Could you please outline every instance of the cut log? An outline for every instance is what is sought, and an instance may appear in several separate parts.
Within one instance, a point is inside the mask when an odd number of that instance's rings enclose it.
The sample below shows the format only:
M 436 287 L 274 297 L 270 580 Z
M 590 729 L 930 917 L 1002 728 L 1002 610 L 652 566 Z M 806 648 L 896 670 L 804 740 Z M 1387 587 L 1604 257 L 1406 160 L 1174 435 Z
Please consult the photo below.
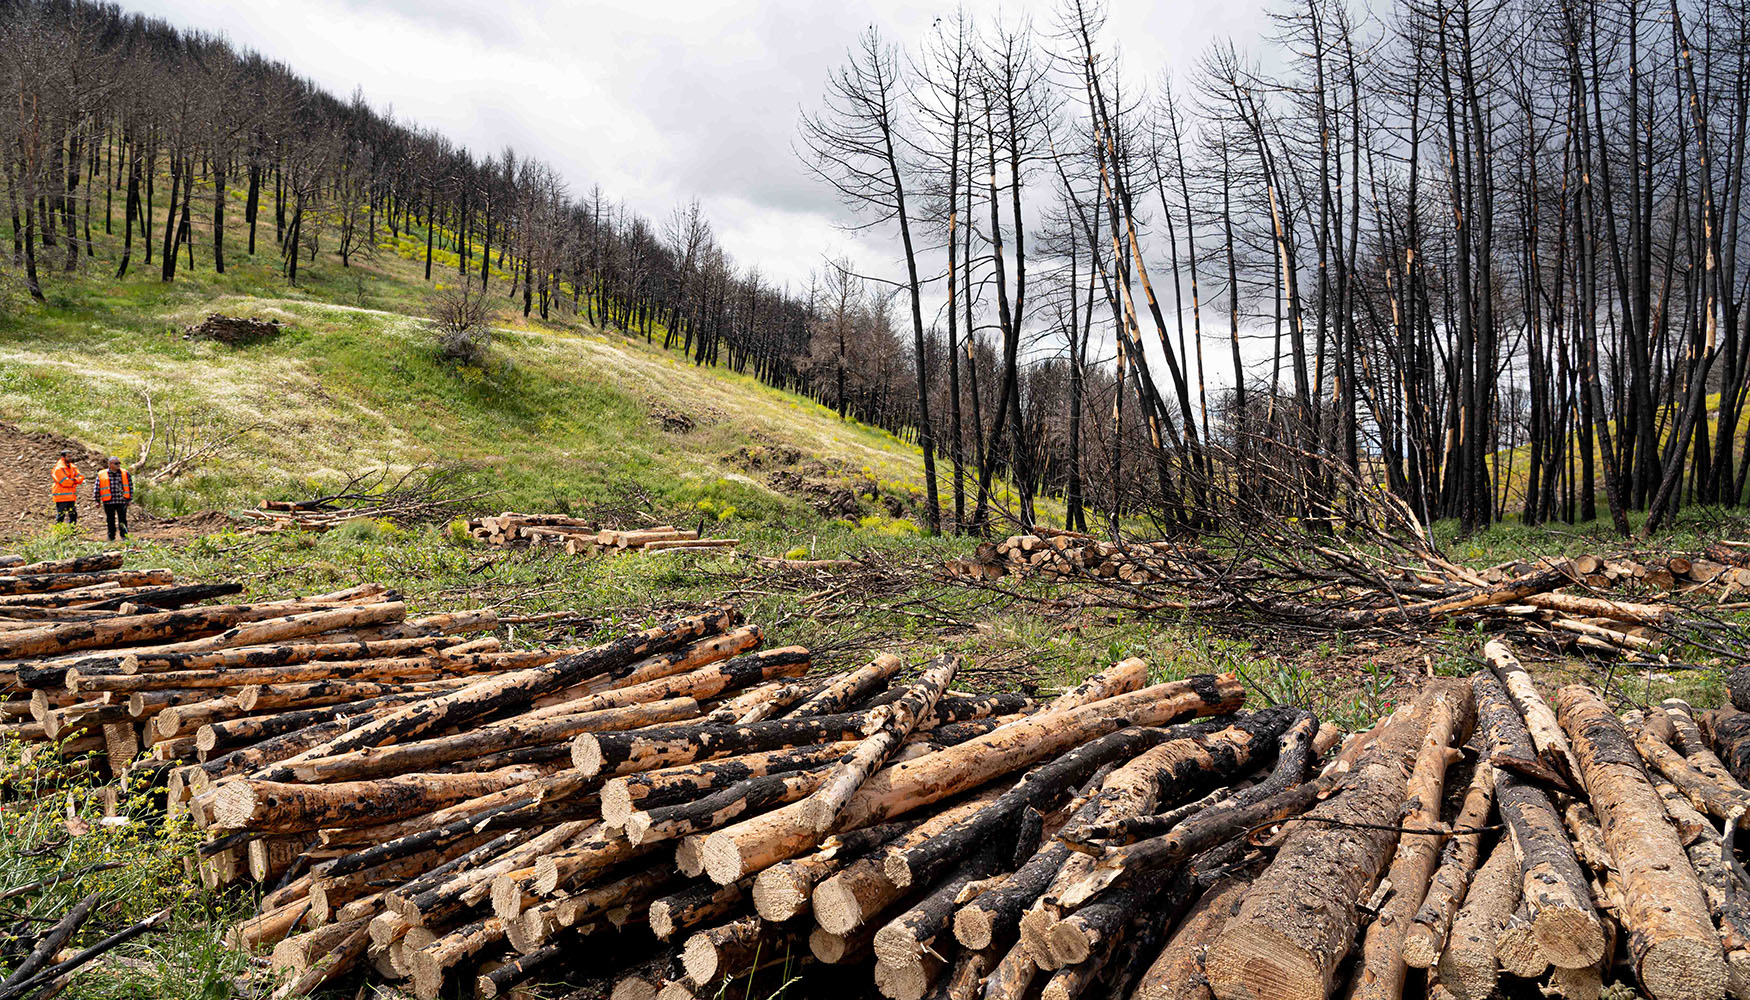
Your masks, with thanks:
M 213 824 L 220 828 L 289 832 L 339 826 L 357 826 L 421 813 L 435 808 L 509 788 L 519 787 L 542 774 L 538 769 L 514 768 L 487 774 L 416 774 L 372 781 L 309 785 L 243 779 L 224 785 L 213 804 Z
M 1629 952 L 1642 988 L 1655 1000 L 1716 1000 L 1727 992 L 1728 978 L 1720 941 L 1698 881 L 1674 829 L 1665 821 L 1663 805 L 1643 772 L 1631 738 L 1597 693 L 1582 685 L 1568 685 L 1557 694 L 1557 713 L 1573 744 L 1583 780 L 1621 879 L 1625 901 L 1622 922 L 1629 935 Z
M 1208 950 L 1207 969 L 1212 989 L 1220 1000 L 1319 1000 L 1331 994 L 1337 968 L 1354 941 L 1361 908 L 1390 859 L 1410 761 L 1427 734 L 1438 697 L 1452 698 L 1452 685 L 1431 683 L 1411 706 L 1405 708 L 1357 760 L 1342 789 L 1307 814 L 1318 822 L 1298 822 L 1287 834 L 1272 864 L 1261 874 L 1239 910 Z
M 997 845 L 992 844 L 969 858 L 943 881 L 905 911 L 881 927 L 874 936 L 873 949 L 878 960 L 889 965 L 921 964 L 934 954 L 930 945 L 940 934 L 945 938 L 956 909 L 956 901 L 964 888 L 996 872 L 1003 859 Z
M 757 912 L 766 920 L 780 922 L 809 912 L 814 888 L 848 865 L 907 832 L 912 824 L 897 822 L 869 827 L 828 838 L 814 853 L 806 857 L 778 864 L 759 873 L 754 882 L 751 895 Z
M 808 747 L 788 748 L 631 774 L 611 779 L 602 784 L 600 795 L 603 822 L 611 826 L 624 826 L 634 810 L 659 808 L 685 802 L 717 792 L 756 777 L 821 767 L 832 764 L 857 744 L 853 740 Z
M 1668 740 L 1675 738 L 1674 725 L 1663 709 L 1654 709 L 1646 718 L 1638 711 L 1625 715 L 1623 722 L 1642 758 L 1665 779 L 1680 789 L 1699 810 L 1728 822 L 1734 822 L 1750 808 L 1750 792 L 1746 792 L 1728 775 L 1723 775 L 1724 784 L 1694 767 L 1687 758 L 1669 745 Z
M 1713 782 L 1732 793 L 1750 792 L 1732 776 L 1731 772 L 1710 748 L 1696 720 L 1693 708 L 1684 700 L 1672 698 L 1661 703 L 1671 727 L 1671 745 L 1685 756 L 1690 764 Z
M 826 776 L 825 769 L 813 769 L 752 778 L 692 801 L 632 812 L 624 827 L 627 839 L 638 845 L 651 844 L 721 827 L 744 815 L 802 799 L 816 791 Z
M 1518 711 L 1540 762 L 1571 785 L 1576 776 L 1571 748 L 1548 704 L 1537 691 L 1532 678 L 1507 645 L 1499 640 L 1492 640 L 1485 644 L 1484 652 L 1492 670 Z
M 1484 1000 L 1494 995 L 1497 979 L 1496 941 L 1519 904 L 1521 884 L 1520 864 L 1510 839 L 1502 836 L 1472 880 L 1437 962 L 1437 979 L 1456 1000 Z
M 904 664 L 899 657 L 884 653 L 877 656 L 868 664 L 844 676 L 792 710 L 790 716 L 795 717 L 834 715 L 845 712 L 872 693 L 884 687 Z
M 773 720 L 742 726 L 674 726 L 627 733 L 596 734 L 583 733 L 572 741 L 572 764 L 585 776 L 626 774 L 739 755 L 860 739 L 868 717 L 861 713 L 798 719 L 790 718 Z
M 1750 713 L 1722 710 L 1714 714 L 1709 730 L 1712 747 L 1732 776 L 1744 787 L 1750 787 Z
M 992 793 L 985 794 L 931 816 L 874 854 L 854 862 L 819 883 L 812 896 L 812 907 L 817 923 L 829 933 L 846 936 L 867 927 L 873 933 L 872 919 L 904 895 L 904 889 L 894 884 L 884 873 L 884 857 L 927 840 L 966 816 L 972 815 L 988 801 Z
M 816 833 L 824 833 L 831 829 L 844 805 L 873 772 L 883 766 L 921 720 L 932 713 L 938 700 L 951 683 L 960 666 L 959 657 L 941 656 L 898 701 L 875 710 L 878 715 L 874 731 L 834 766 L 802 806 L 803 819 Z
M 1521 858 L 1521 900 L 1538 953 L 1551 964 L 1566 968 L 1585 968 L 1602 960 L 1605 940 L 1586 879 L 1563 828 L 1563 821 L 1545 792 L 1510 769 L 1510 764 L 1535 760 L 1536 751 L 1519 713 L 1503 685 L 1491 674 L 1480 672 L 1472 678 L 1479 725 L 1490 762 L 1495 766 L 1495 796 L 1498 809 Z
M 1239 874 L 1224 879 L 1206 892 L 1178 926 L 1159 955 L 1143 975 L 1130 995 L 1131 1000 L 1214 1000 L 1204 968 L 1205 956 L 1210 945 L 1236 910 L 1252 880 L 1249 875 Z
M 722 980 L 748 969 L 757 963 L 782 954 L 784 934 L 774 930 L 756 917 L 749 916 L 696 933 L 688 939 L 681 953 L 681 962 L 687 981 L 697 990 L 714 990 Z
M 369 944 L 368 923 L 361 923 L 342 939 L 332 945 L 326 953 L 315 959 L 296 977 L 284 983 L 272 994 L 273 1000 L 296 997 L 307 996 L 325 984 L 347 973 L 363 956 Z
M 1453 826 L 1453 833 L 1442 849 L 1439 865 L 1432 876 L 1420 907 L 1415 912 L 1404 936 L 1403 959 L 1409 967 L 1426 969 L 1434 967 L 1477 870 L 1486 834 L 1484 828 L 1492 811 L 1495 779 L 1492 766 L 1485 760 L 1478 760 Z
M 659 865 L 606 884 L 543 902 L 524 911 L 507 930 L 507 937 L 517 950 L 525 953 L 545 943 L 561 929 L 577 926 L 610 914 L 617 909 L 643 903 L 671 887 L 679 875 L 666 865 Z
M 1018 943 L 1005 953 L 987 979 L 985 985 L 984 1000 L 1021 1000 L 1026 997 L 1039 971 L 1025 947 Z
M 1406 969 L 1403 955 L 1406 932 L 1421 905 L 1445 839 L 1441 834 L 1404 833 L 1399 836 L 1395 854 L 1385 876 L 1393 889 L 1364 933 L 1359 964 L 1349 987 L 1351 1000 L 1401 1000 Z M 1471 692 L 1460 689 L 1437 692 L 1429 708 L 1429 725 L 1408 780 L 1408 797 L 1403 806 L 1401 824 L 1410 830 L 1440 829 L 1446 769 L 1458 746 L 1467 741 L 1474 716 Z M 1482 794 L 1484 814 L 1488 796 Z
M 409 956 L 415 995 L 422 1000 L 435 1000 L 441 991 L 447 970 L 476 955 L 485 948 L 503 939 L 505 926 L 497 917 L 488 917 L 465 925 L 440 937 L 415 951 Z
M 1147 683 L 1148 663 L 1140 658 L 1129 658 L 1120 661 L 1060 695 L 1047 705 L 1046 711 L 1066 711 L 1119 695 L 1141 689 Z
M 707 881 L 689 886 L 675 893 L 653 901 L 649 908 L 650 931 L 661 941 L 671 941 L 675 935 L 733 915 L 747 896 L 749 886 L 743 882 L 721 887 Z
M 942 959 L 931 954 L 922 964 L 895 966 L 877 961 L 874 971 L 874 981 L 877 990 L 889 1000 L 922 1000 L 935 980 L 944 972 L 947 963 Z
M 1734 874 L 1725 860 L 1727 854 L 1722 837 L 1707 818 L 1695 810 L 1675 785 L 1661 781 L 1656 788 L 1669 815 L 1680 831 L 1689 831 L 1683 838 L 1687 855 L 1702 887 L 1720 936 L 1728 971 L 1728 994 L 1736 1000 L 1744 1000 L 1750 993 L 1750 891 Z

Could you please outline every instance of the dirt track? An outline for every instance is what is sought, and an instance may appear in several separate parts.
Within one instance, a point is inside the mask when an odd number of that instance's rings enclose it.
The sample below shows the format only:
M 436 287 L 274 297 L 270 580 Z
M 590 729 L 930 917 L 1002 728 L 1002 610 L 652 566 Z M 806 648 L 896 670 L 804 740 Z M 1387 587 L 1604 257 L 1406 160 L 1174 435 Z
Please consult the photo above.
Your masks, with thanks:
M 36 534 L 53 521 L 54 508 L 50 492 L 50 473 L 63 448 L 68 449 L 88 481 L 79 490 L 80 527 L 89 537 L 102 539 L 106 536 L 105 522 L 101 507 L 90 498 L 91 479 L 102 467 L 106 455 L 78 441 L 45 432 L 29 431 L 0 420 L 0 462 L 7 470 L 0 477 L 0 538 L 16 538 Z M 172 538 L 190 533 L 183 522 L 206 521 L 206 515 L 180 519 L 154 518 L 138 503 L 130 511 L 130 527 L 138 538 Z

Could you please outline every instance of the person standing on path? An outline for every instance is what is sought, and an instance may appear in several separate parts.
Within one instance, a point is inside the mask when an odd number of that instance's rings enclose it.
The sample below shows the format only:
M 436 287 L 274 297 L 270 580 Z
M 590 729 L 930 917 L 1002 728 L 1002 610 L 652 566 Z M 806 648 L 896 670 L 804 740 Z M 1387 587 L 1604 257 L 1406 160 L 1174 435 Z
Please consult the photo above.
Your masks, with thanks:
M 70 450 L 63 449 L 52 473 L 52 497 L 56 510 L 55 522 L 78 524 L 77 489 L 86 479 L 72 462 Z
M 127 509 L 132 498 L 131 477 L 121 466 L 119 458 L 111 456 L 108 460 L 106 469 L 98 473 L 94 486 L 94 499 L 102 505 L 106 518 L 109 539 L 114 540 L 119 536 L 124 539 L 128 536 Z

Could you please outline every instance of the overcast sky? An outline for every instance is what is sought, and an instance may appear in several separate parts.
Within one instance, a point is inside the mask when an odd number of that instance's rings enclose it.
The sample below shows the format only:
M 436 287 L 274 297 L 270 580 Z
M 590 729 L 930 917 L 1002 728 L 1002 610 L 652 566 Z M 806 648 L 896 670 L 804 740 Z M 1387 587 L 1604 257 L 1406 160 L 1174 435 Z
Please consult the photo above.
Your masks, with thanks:
M 212 31 L 289 65 L 342 98 L 359 86 L 373 106 L 437 130 L 481 155 L 509 145 L 554 164 L 578 196 L 595 184 L 655 221 L 689 198 L 699 197 L 721 240 L 741 266 L 756 262 L 771 280 L 800 287 L 827 252 L 849 251 L 874 272 L 890 270 L 891 243 L 855 243 L 837 225 L 847 216 L 829 193 L 804 170 L 793 151 L 799 108 L 815 106 L 826 77 L 866 25 L 875 24 L 892 40 L 910 46 L 924 39 L 934 18 L 952 12 L 951 3 L 887 0 L 851 4 L 757 0 L 650 0 L 617 4 L 503 0 L 123 0 L 124 5 L 185 27 Z M 1268 27 L 1261 0 L 1113 0 L 1110 21 L 1132 72 L 1153 77 L 1172 66 L 1189 67 L 1213 40 L 1228 37 L 1247 50 Z M 1050 3 L 967 2 L 979 17 L 1032 18 L 1045 29 L 1053 22 Z

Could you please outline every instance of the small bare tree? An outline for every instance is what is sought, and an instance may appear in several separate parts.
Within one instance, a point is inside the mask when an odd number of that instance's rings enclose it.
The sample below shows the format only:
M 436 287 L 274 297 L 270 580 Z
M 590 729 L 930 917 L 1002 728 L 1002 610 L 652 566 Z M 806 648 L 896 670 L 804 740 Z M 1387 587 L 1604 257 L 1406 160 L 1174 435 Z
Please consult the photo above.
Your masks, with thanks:
M 467 282 L 439 287 L 429 296 L 429 307 L 439 350 L 444 358 L 463 364 L 479 366 L 486 361 L 491 346 L 493 310 L 486 293 Z

